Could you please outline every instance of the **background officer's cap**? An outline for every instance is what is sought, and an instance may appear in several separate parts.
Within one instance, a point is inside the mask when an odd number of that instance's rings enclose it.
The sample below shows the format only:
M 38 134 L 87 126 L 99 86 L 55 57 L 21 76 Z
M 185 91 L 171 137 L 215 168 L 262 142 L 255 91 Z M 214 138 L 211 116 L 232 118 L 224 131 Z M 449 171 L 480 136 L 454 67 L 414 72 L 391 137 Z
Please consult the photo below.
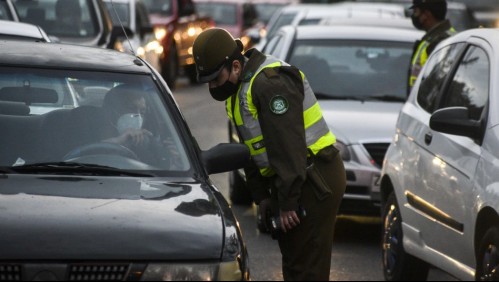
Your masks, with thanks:
M 242 42 L 238 39 L 234 39 L 230 33 L 227 30 L 219 28 L 211 28 L 202 32 L 195 40 L 193 46 L 193 54 L 196 66 L 197 78 L 199 82 L 207 82 L 211 81 L 217 77 L 224 67 L 226 63 L 236 55 L 241 53 L 243 49 Z
M 434 5 L 439 5 L 446 4 L 446 0 L 413 0 L 413 5 L 409 7 L 411 8 L 409 9 L 413 9 L 417 7 L 431 7 Z

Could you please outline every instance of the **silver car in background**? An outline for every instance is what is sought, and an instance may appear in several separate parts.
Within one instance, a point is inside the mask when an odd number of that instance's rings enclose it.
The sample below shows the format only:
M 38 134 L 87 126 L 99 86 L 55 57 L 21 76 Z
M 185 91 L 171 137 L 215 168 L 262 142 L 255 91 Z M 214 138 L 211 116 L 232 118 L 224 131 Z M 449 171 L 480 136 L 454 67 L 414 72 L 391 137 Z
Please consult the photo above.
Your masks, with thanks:
M 373 26 L 287 26 L 282 28 L 268 43 L 263 52 L 274 55 L 299 68 L 308 79 L 318 99 L 328 125 L 337 138 L 337 146 L 341 151 L 347 174 L 347 189 L 344 196 L 341 209 L 345 213 L 379 213 L 380 190 L 380 173 L 383 159 L 394 134 L 398 113 L 406 100 L 407 92 L 407 72 L 412 52 L 413 43 L 424 35 L 419 31 L 406 29 L 379 27 Z

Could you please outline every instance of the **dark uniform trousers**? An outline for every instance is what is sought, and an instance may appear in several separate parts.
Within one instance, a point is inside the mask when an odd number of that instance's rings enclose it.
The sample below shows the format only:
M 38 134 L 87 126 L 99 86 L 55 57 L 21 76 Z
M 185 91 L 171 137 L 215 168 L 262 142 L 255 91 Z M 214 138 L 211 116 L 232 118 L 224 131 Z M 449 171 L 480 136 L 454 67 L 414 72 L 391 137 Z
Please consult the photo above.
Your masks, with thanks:
M 308 178 L 302 189 L 300 204 L 306 211 L 306 216 L 300 220 L 300 224 L 296 227 L 280 236 L 278 239 L 282 256 L 283 279 L 287 281 L 328 281 L 329 279 L 334 231 L 337 213 L 344 193 L 346 188 L 346 175 L 342 159 L 337 149 L 333 146 L 329 146 L 320 151 L 315 157 L 314 164 L 322 176 L 326 183 L 332 194 L 324 199 L 319 200 L 314 191 L 313 183 Z M 272 198 L 274 208 L 277 200 L 275 188 L 272 189 Z

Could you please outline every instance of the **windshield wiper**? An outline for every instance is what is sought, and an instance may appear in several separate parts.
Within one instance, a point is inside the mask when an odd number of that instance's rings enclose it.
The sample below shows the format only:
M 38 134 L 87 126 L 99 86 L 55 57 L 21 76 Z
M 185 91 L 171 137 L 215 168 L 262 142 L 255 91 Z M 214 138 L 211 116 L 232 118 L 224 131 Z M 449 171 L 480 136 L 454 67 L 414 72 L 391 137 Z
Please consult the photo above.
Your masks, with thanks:
M 365 97 L 357 96 L 342 96 L 329 94 L 318 92 L 316 92 L 315 95 L 317 99 L 332 100 L 349 100 L 360 101 L 364 102 L 366 99 Z
M 78 174 L 83 173 L 88 173 L 94 175 L 109 175 L 116 176 L 123 175 L 127 176 L 146 177 L 151 177 L 155 175 L 138 172 L 118 169 L 113 167 L 97 165 L 93 164 L 89 164 L 70 162 L 46 162 L 44 163 L 37 163 L 11 167 L 10 170 L 18 173 L 35 172 L 39 173 L 40 172 L 46 173 L 57 172 L 69 172 Z
M 383 101 L 394 102 L 406 102 L 406 97 L 402 97 L 394 95 L 376 95 L 368 97 L 370 98 L 370 99 Z

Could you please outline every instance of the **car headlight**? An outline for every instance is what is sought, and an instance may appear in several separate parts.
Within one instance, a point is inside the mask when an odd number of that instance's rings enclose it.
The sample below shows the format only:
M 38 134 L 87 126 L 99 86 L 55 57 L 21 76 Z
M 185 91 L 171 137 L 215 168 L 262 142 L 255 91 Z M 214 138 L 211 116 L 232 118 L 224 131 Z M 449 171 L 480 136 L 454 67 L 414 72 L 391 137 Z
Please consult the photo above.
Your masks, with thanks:
M 143 274 L 140 280 L 153 281 L 216 281 L 214 280 L 223 281 L 233 281 L 242 280 L 242 274 L 238 261 L 232 262 L 225 262 L 217 264 L 173 264 L 149 264 Z
M 155 27 L 154 29 L 155 39 L 161 42 L 166 36 L 168 32 L 168 30 L 164 27 Z
M 349 147 L 342 142 L 341 141 L 337 141 L 334 145 L 339 151 L 341 156 L 344 161 L 348 161 L 351 160 L 351 156 L 350 152 Z

